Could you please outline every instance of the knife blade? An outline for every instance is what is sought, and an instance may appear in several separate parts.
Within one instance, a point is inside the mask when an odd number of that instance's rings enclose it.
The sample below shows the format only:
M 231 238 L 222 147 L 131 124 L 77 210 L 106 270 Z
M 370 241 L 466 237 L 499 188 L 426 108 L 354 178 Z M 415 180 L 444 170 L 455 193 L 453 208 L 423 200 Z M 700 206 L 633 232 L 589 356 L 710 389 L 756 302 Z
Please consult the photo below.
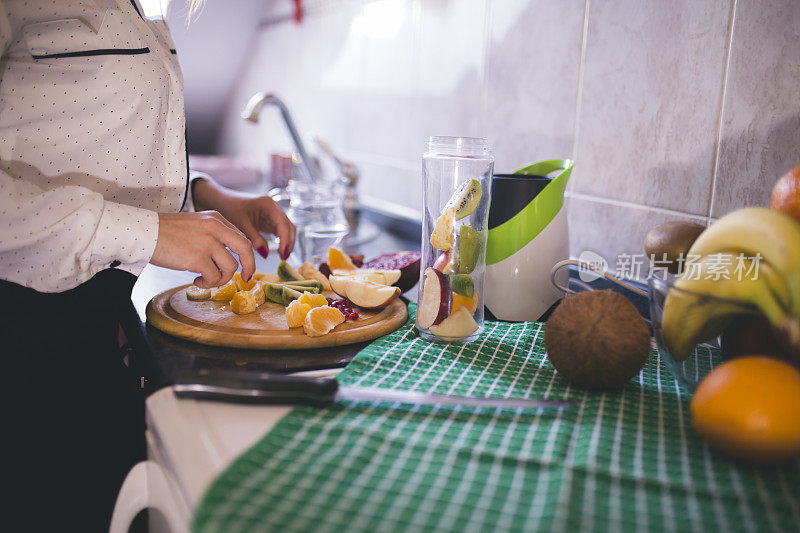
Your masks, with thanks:
M 433 394 L 423 392 L 371 387 L 360 387 L 340 386 L 335 378 L 318 378 L 244 371 L 219 369 L 214 371 L 202 370 L 181 374 L 173 386 L 173 392 L 177 397 L 268 404 L 298 404 L 324 407 L 343 400 L 357 402 L 384 402 L 408 404 L 460 406 L 487 408 L 522 409 L 563 408 L 573 405 L 569 400 L 548 399 L 504 398 Z

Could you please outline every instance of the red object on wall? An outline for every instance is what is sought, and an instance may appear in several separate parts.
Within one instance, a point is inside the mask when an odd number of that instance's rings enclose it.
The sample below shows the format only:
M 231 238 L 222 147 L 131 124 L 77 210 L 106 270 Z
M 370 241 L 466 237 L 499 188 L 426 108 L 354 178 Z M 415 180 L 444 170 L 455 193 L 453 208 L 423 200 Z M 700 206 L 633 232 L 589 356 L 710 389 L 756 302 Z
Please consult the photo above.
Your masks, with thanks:
M 294 19 L 297 24 L 302 23 L 303 14 L 302 5 L 302 0 L 292 0 L 294 4 Z

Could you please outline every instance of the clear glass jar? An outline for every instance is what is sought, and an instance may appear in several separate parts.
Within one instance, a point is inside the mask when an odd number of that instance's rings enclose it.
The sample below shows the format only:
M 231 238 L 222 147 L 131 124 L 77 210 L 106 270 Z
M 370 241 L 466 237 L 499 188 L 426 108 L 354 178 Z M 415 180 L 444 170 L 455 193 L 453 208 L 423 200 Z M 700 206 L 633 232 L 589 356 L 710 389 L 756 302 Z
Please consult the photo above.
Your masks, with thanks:
M 421 275 L 416 324 L 422 338 L 436 342 L 471 342 L 479 336 L 483 328 L 484 314 L 484 300 L 483 296 L 488 212 L 494 159 L 486 139 L 461 137 L 430 137 L 423 159 L 423 214 Z

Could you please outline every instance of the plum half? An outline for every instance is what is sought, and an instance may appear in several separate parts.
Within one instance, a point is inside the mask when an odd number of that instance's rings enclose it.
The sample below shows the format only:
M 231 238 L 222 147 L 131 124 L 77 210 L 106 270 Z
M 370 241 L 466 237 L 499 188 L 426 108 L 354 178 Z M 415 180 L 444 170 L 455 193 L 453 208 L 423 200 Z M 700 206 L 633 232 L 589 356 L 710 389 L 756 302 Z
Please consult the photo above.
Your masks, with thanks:
M 402 251 L 398 252 L 386 253 L 363 263 L 362 268 L 366 269 L 385 270 L 400 270 L 400 278 L 393 284 L 400 288 L 401 292 L 406 292 L 415 286 L 419 280 L 420 276 L 420 265 L 421 255 L 419 251 Z

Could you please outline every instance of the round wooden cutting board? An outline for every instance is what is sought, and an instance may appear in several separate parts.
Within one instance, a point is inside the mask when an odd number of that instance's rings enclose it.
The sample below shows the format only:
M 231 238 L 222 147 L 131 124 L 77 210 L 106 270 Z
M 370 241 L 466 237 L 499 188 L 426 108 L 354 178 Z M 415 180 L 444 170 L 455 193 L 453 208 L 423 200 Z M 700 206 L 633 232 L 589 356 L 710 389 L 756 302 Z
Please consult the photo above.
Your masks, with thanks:
M 384 309 L 372 311 L 359 309 L 359 319 L 354 322 L 345 321 L 325 336 L 311 337 L 305 335 L 302 327 L 290 329 L 286 323 L 284 307 L 268 301 L 251 314 L 237 315 L 230 310 L 228 302 L 187 300 L 185 291 L 187 284 L 160 293 L 149 302 L 146 309 L 147 321 L 153 326 L 166 333 L 185 339 L 208 345 L 241 348 L 264 349 L 306 349 L 345 345 L 374 339 L 394 331 L 404 324 L 408 315 L 406 304 L 398 298 Z M 338 297 L 332 293 L 326 296 Z

